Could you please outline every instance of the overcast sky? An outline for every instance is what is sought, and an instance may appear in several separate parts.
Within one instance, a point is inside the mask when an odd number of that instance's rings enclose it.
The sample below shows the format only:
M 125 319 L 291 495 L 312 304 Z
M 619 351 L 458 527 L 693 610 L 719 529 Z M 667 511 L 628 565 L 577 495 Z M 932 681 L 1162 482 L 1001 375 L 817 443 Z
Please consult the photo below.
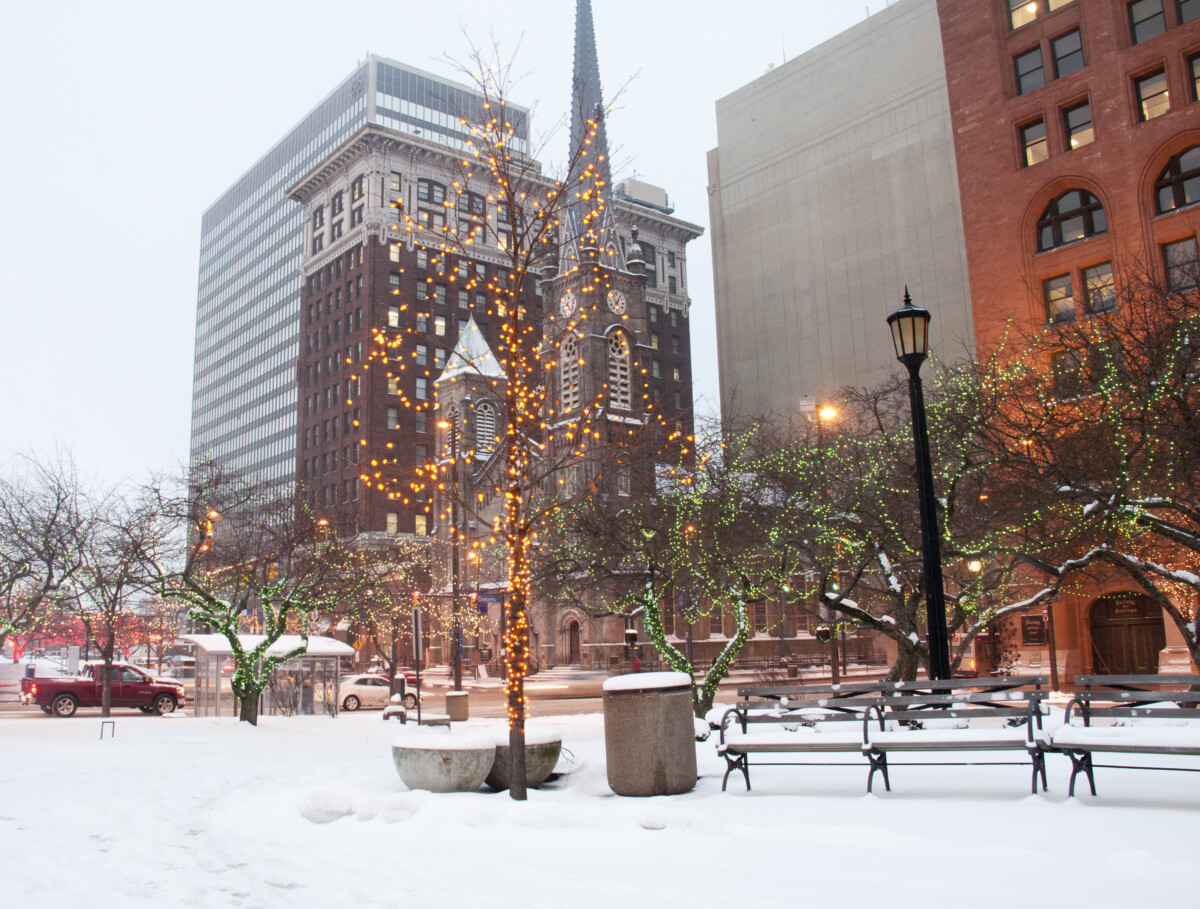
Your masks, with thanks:
M 516 48 L 515 71 L 523 74 L 512 100 L 534 106 L 534 136 L 558 127 L 569 104 L 575 0 L 332 2 L 253 0 L 17 3 L 5 2 L 0 52 L 5 137 L 0 153 L 7 190 L 0 225 L 0 296 L 4 309 L 0 382 L 0 462 L 17 452 L 68 446 L 84 474 L 109 480 L 178 468 L 188 453 L 199 231 L 202 212 L 371 52 L 452 77 L 446 56 L 465 59 L 471 40 Z M 694 369 L 699 411 L 716 412 L 717 380 L 705 155 L 716 143 L 714 101 L 865 18 L 869 4 L 854 0 L 593 0 L 604 96 L 632 78 L 607 126 L 616 172 L 665 187 L 680 217 L 706 227 L 706 234 L 688 247 Z M 559 128 L 545 164 L 561 162 L 569 139 Z M 871 0 L 869 12 L 882 10 L 886 0 Z

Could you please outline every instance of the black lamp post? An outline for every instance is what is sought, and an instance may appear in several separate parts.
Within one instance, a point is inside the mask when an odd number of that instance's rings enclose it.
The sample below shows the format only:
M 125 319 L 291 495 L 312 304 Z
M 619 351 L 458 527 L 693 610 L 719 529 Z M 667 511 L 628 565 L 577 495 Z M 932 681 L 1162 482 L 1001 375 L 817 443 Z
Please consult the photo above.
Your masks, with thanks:
M 919 372 L 928 352 L 928 326 L 932 316 L 929 312 L 913 305 L 906 286 L 903 306 L 888 318 L 897 357 L 908 369 L 920 512 L 923 559 L 923 578 L 926 602 L 931 679 L 951 679 L 949 647 L 938 527 L 922 385 Z

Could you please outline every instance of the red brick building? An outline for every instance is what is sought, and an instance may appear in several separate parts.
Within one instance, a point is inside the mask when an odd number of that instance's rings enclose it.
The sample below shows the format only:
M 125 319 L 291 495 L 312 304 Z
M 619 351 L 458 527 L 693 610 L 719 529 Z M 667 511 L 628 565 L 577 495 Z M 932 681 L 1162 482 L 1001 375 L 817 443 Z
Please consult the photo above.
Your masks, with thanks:
M 981 358 L 997 347 L 1010 323 L 1020 330 L 1078 319 L 1113 308 L 1120 286 L 1147 274 L 1166 283 L 1186 282 L 1196 263 L 1200 204 L 1200 0 L 937 0 L 947 75 L 977 348 Z M 1160 660 L 1165 671 L 1177 655 L 1178 634 L 1157 608 L 1147 608 L 1135 595 L 1121 608 L 1109 608 L 1116 600 L 1096 601 L 1101 594 L 1128 594 L 1129 582 L 1114 581 L 1084 595 L 1060 597 L 1054 608 L 1060 671 L 1064 678 L 1121 664 L 1128 671 L 1154 671 L 1150 656 L 1166 645 Z M 1021 649 L 1027 668 L 1039 668 L 1049 653 L 1034 633 Z

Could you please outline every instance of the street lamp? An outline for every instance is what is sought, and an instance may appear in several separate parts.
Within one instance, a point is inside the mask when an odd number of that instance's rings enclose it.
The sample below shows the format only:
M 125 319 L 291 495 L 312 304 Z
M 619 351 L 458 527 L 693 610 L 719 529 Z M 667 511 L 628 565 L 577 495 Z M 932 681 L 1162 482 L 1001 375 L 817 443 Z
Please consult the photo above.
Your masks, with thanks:
M 903 306 L 886 319 L 891 330 L 897 358 L 908 370 L 917 476 L 923 557 L 923 579 L 926 601 L 931 679 L 949 679 L 951 675 L 939 536 L 923 392 L 919 371 L 928 351 L 928 327 L 932 316 L 928 311 L 914 306 L 906 286 Z
M 450 430 L 451 458 L 451 526 L 450 530 L 452 549 L 451 581 L 453 637 L 452 652 L 452 666 L 454 691 L 462 692 L 462 667 L 461 663 L 462 633 L 459 609 L 459 529 L 458 504 L 458 427 L 445 420 L 438 422 L 439 429 Z

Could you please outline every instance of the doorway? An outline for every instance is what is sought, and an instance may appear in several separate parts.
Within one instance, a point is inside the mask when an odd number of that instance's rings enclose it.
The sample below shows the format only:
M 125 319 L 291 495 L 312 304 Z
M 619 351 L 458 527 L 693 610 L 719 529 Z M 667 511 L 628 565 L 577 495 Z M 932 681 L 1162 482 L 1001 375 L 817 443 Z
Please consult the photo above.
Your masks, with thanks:
M 1166 645 L 1163 610 L 1145 594 L 1133 593 L 1109 594 L 1097 600 L 1091 607 L 1089 621 L 1094 673 L 1115 675 L 1150 674 L 1158 672 L 1159 653 Z
M 578 621 L 572 621 L 568 629 L 568 647 L 569 655 L 568 660 L 569 664 L 577 666 L 581 664 L 581 630 Z

